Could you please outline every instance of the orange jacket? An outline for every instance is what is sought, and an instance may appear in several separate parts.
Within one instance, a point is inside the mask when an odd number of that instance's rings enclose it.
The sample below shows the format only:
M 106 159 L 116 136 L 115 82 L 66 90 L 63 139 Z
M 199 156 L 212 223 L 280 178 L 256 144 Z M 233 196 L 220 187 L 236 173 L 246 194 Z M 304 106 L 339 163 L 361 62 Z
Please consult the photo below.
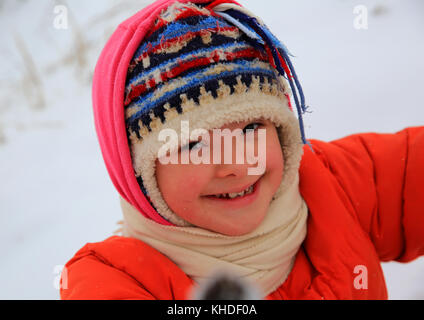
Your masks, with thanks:
M 327 143 L 311 139 L 315 154 L 306 146 L 300 169 L 300 191 L 309 208 L 307 237 L 297 255 L 293 269 L 286 280 L 268 299 L 387 299 L 387 292 L 380 262 L 394 260 L 401 262 L 408 262 L 424 254 L 424 126 L 402 130 L 395 134 L 358 134 Z M 67 264 L 61 280 L 63 285 L 65 280 L 67 289 L 61 289 L 61 299 L 186 299 L 193 284 L 192 280 L 175 264 L 156 250 L 136 239 L 114 236 L 102 242 L 86 244 Z

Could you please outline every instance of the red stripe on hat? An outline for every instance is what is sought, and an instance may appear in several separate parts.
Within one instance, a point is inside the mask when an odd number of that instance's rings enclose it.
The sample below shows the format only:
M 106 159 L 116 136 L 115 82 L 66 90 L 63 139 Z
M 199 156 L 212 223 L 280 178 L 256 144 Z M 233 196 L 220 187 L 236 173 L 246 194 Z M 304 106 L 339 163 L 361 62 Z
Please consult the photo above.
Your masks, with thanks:
M 289 109 L 293 112 L 292 104 L 291 103 L 290 96 L 288 94 L 284 94 L 288 101 L 288 103 Z
M 221 57 L 218 50 L 214 50 L 209 57 L 204 57 L 195 59 L 182 63 L 170 70 L 162 73 L 160 76 L 163 82 L 167 81 L 178 76 L 184 72 L 190 69 L 203 66 L 206 66 L 212 63 L 212 59 L 216 63 L 220 61 Z M 225 58 L 223 61 L 232 61 L 236 59 L 243 58 L 259 58 L 261 61 L 268 62 L 268 58 L 260 51 L 252 48 L 249 48 L 235 52 L 224 52 Z M 130 91 L 125 100 L 124 106 L 127 106 L 136 98 L 145 93 L 148 89 L 148 87 L 154 89 L 158 83 L 153 79 L 149 79 L 147 86 L 145 83 L 132 87 Z
M 278 50 L 276 50 L 277 52 L 278 57 L 283 66 L 284 70 L 286 73 L 289 79 L 293 79 L 293 77 L 288 66 L 287 65 L 285 61 L 281 56 Z
M 248 48 L 246 49 L 234 52 L 230 52 L 226 53 L 226 56 L 227 60 L 231 61 L 235 59 L 246 57 L 256 57 L 265 62 L 268 62 L 268 57 L 260 51 L 252 48 Z
M 147 87 L 146 84 L 142 84 L 133 87 L 131 84 L 131 89 L 125 100 L 124 105 L 126 106 L 130 104 L 134 98 L 135 98 L 141 95 L 146 92 Z
M 148 37 L 156 31 L 164 27 L 168 24 L 173 23 L 179 20 L 190 17 L 195 16 L 209 16 L 209 15 L 202 12 L 198 9 L 194 8 L 188 8 L 183 11 L 177 13 L 175 19 L 171 21 L 167 21 L 162 19 L 158 20 L 157 24 L 156 24 L 148 34 L 147 37 Z
M 265 49 L 267 53 L 269 58 L 268 59 L 268 60 L 272 66 L 272 67 L 276 69 L 276 67 L 274 59 L 272 58 L 273 56 L 271 50 L 268 45 L 265 44 Z
M 156 82 L 155 79 L 151 78 L 153 79 L 149 79 L 148 81 L 148 85 L 150 88 L 154 88 L 156 86 Z
M 222 33 L 226 31 L 239 31 L 238 27 L 221 27 L 220 28 L 218 24 L 217 28 L 212 28 L 201 30 L 194 32 L 189 32 L 179 37 L 169 39 L 163 42 L 161 41 L 158 45 L 154 47 L 149 43 L 147 50 L 134 60 L 129 67 L 130 73 L 142 59 L 145 58 L 152 53 L 156 53 L 164 49 L 169 49 L 172 45 L 176 45 L 180 42 L 184 42 L 189 40 L 197 36 L 203 36 L 207 33 Z
M 172 69 L 167 73 L 167 77 L 171 78 L 175 77 L 184 72 L 190 69 L 211 64 L 212 60 L 216 63 L 221 60 L 220 55 L 218 50 L 215 50 L 210 57 L 205 57 L 192 60 L 178 66 Z M 254 49 L 248 48 L 248 49 L 237 51 L 239 52 L 229 52 L 225 53 L 225 61 L 232 61 L 239 58 L 255 58 L 253 57 L 259 58 L 264 61 L 267 61 L 261 53 L 260 51 Z

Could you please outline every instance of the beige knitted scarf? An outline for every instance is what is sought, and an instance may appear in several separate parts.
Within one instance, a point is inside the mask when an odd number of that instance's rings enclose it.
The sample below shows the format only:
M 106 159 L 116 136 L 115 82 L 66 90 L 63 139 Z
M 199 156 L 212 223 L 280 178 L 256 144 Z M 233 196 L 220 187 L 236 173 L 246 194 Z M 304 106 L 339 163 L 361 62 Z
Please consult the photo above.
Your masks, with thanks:
M 296 254 L 306 235 L 307 206 L 300 194 L 298 184 L 299 180 L 298 176 L 283 194 L 273 200 L 270 204 L 268 213 L 258 228 L 247 234 L 240 236 L 228 236 L 196 227 L 187 227 L 165 226 L 146 218 L 127 202 L 121 198 L 121 204 L 124 216 L 123 236 L 136 238 L 156 249 L 170 259 L 197 283 L 207 280 L 210 275 L 223 270 L 235 274 L 259 287 L 264 297 L 273 292 L 285 281 L 292 268 Z

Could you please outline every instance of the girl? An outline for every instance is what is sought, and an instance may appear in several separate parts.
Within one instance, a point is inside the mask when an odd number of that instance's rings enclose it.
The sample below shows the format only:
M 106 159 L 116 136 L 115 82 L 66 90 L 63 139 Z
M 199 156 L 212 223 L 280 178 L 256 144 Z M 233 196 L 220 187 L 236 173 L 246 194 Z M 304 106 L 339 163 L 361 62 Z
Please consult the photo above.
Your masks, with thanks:
M 123 236 L 114 236 L 98 243 L 88 243 L 66 264 L 67 288 L 61 290 L 61 299 L 190 299 L 192 290 L 218 270 L 226 270 L 257 286 L 265 299 L 388 299 L 380 262 L 393 260 L 407 262 L 424 254 L 424 216 L 422 208 L 424 195 L 424 127 L 409 128 L 395 134 L 358 134 L 328 143 L 315 140 L 306 141 L 301 116 L 306 109 L 301 88 L 285 47 L 272 34 L 260 19 L 232 0 L 160 0 L 147 7 L 121 24 L 106 45 L 96 67 L 93 86 L 93 100 L 97 133 L 108 172 L 120 195 L 124 219 Z M 225 144 L 226 135 L 218 135 L 215 131 L 231 133 L 231 144 Z M 243 153 L 240 161 L 235 160 L 241 140 Z M 233 137 L 241 139 L 233 145 Z M 231 161 L 224 161 L 229 152 Z M 289 100 L 293 94 L 294 106 Z

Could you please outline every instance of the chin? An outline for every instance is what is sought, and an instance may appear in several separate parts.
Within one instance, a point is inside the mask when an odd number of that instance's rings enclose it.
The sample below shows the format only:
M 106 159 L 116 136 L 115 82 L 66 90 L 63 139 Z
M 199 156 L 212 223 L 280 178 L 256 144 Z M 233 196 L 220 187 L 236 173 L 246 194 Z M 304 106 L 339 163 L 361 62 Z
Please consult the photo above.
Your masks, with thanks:
M 254 229 L 242 230 L 233 230 L 226 232 L 220 232 L 223 234 L 229 236 L 242 236 L 249 233 L 255 229 L 257 228 L 252 228 Z
M 256 217 L 258 218 L 253 221 L 251 221 L 247 226 L 246 224 L 242 225 L 240 223 L 240 218 L 236 220 L 235 225 L 229 226 L 223 226 L 220 230 L 216 230 L 214 231 L 229 236 L 242 236 L 249 233 L 254 231 L 260 225 L 264 218 L 264 215 L 263 215 Z

